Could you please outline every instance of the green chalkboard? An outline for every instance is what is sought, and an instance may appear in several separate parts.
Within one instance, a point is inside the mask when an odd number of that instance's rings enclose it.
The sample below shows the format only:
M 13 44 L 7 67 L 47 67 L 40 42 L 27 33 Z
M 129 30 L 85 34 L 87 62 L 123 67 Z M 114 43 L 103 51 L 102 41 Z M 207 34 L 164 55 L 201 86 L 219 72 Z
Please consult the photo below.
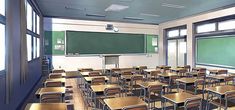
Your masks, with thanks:
M 117 54 L 136 53 L 146 53 L 145 36 L 144 34 L 133 34 L 119 33 L 115 33 L 95 32 L 85 32 L 71 31 L 67 31 L 66 34 L 66 53 L 67 55 L 86 54 Z
M 158 36 L 156 35 L 146 35 L 146 45 L 147 53 L 157 53 L 158 45 Z
M 211 64 L 220 66 L 231 67 L 235 67 L 235 35 L 227 35 L 223 36 L 216 36 L 205 38 L 201 38 L 197 39 L 197 63 L 207 64 Z
M 64 55 L 65 53 L 65 32 L 63 31 L 45 31 L 44 45 L 45 49 L 44 50 L 46 55 Z

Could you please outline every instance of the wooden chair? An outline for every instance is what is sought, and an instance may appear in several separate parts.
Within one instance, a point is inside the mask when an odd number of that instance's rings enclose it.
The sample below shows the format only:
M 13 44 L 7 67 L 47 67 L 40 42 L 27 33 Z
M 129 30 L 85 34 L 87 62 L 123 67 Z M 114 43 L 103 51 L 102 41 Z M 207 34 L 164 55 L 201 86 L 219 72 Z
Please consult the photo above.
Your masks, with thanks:
M 148 107 L 145 105 L 135 105 L 131 106 L 123 107 L 122 110 L 148 110 Z
M 234 82 L 233 81 L 235 77 L 233 76 L 228 76 L 226 78 L 225 76 L 224 82 L 226 86 L 227 84 L 228 86 L 229 82 Z M 233 83 L 231 83 L 231 84 L 232 84 Z
M 136 83 L 139 82 L 143 82 L 144 78 L 143 80 L 143 76 L 132 76 L 131 79 L 130 86 L 129 87 L 131 92 L 133 92 L 133 88 L 136 92 L 137 89 L 140 90 L 139 96 L 141 96 L 142 91 L 141 86 Z
M 148 87 L 148 93 L 146 97 L 145 95 L 145 99 L 148 103 L 148 108 L 152 108 L 151 104 L 153 104 L 155 108 L 155 102 L 157 101 L 161 101 L 161 97 L 163 93 L 163 89 L 162 85 L 152 85 Z
M 58 69 L 60 70 L 53 70 L 52 73 L 64 73 L 66 71 L 62 69 Z
M 184 103 L 184 110 L 190 110 L 194 108 L 198 108 L 198 110 L 202 110 L 202 99 L 198 97 L 194 97 L 186 99 L 186 101 Z
M 102 100 L 105 99 L 109 98 L 113 98 L 117 97 L 117 93 L 119 98 L 120 97 L 123 95 L 121 95 L 122 93 L 122 89 L 119 87 L 113 87 L 111 88 L 105 88 L 104 93 L 104 97 L 100 97 L 99 100 L 100 102 L 103 106 L 103 110 L 107 110 L 105 108 L 106 106 L 104 101 Z
M 89 72 L 94 70 L 91 68 L 82 68 L 78 70 L 81 72 Z
M 61 81 L 48 81 L 44 83 L 44 86 L 47 87 L 62 87 L 63 85 Z
M 40 95 L 40 103 L 59 103 L 63 102 L 62 93 L 58 92 L 47 92 L 49 93 L 44 93 Z
M 198 90 L 202 90 L 203 94 L 204 94 L 205 84 L 205 79 L 197 79 L 194 83 L 194 87 L 195 89 L 194 94 L 197 94 L 198 92 Z M 204 97 L 203 98 L 204 100 Z M 203 96 L 204 96 L 204 95 L 203 95 Z
M 205 74 L 207 69 L 205 68 L 199 68 L 201 69 L 197 72 L 205 72 Z
M 62 74 L 60 73 L 50 73 L 49 76 L 50 79 L 57 78 L 62 78 Z
M 198 72 L 197 74 L 197 78 L 200 79 L 205 79 L 206 75 L 206 73 L 204 72 Z
M 88 74 L 89 77 L 100 76 L 100 73 L 97 71 L 93 71 L 89 72 L 89 76 Z
M 235 100 L 235 89 L 234 91 L 230 91 L 225 93 L 225 110 L 227 110 L 228 106 L 228 101 L 231 100 Z
M 188 72 L 192 71 L 191 70 L 191 66 L 189 65 L 185 65 L 184 67 L 187 71 Z
M 175 80 L 179 78 L 179 76 L 170 76 L 169 79 L 169 84 L 170 90 L 171 92 L 174 87 L 175 86 L 179 85 L 176 83 L 179 83 Z M 179 91 L 179 87 L 177 87 L 177 91 Z
M 103 77 L 100 77 L 96 78 L 92 78 L 91 83 L 91 85 L 100 85 L 105 84 L 105 78 Z
M 186 75 L 187 70 L 185 68 L 181 68 L 183 69 L 179 70 L 178 75 L 181 77 L 187 76 Z
M 125 75 L 132 75 L 132 72 L 130 71 L 124 71 L 120 74 Z
M 155 70 L 157 71 L 151 71 L 150 74 L 150 80 L 152 80 L 153 78 L 154 81 L 158 79 L 159 78 L 158 75 L 162 73 L 161 72 L 160 70 Z

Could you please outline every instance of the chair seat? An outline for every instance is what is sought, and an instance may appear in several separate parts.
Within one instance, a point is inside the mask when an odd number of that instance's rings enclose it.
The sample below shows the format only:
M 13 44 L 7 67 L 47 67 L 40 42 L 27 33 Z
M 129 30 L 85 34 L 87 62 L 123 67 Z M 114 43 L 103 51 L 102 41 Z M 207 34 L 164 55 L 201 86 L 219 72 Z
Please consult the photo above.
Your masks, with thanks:
M 160 101 L 161 99 L 162 98 L 153 94 L 151 94 L 149 98 L 148 95 L 145 99 L 146 102 L 150 102 L 151 104 L 151 102 Z
M 162 109 L 163 108 L 163 104 L 162 106 L 161 101 L 157 101 L 154 103 L 156 108 L 158 109 Z M 168 107 L 173 107 L 173 104 L 172 104 L 168 102 L 166 102 L 165 105 L 166 109 Z

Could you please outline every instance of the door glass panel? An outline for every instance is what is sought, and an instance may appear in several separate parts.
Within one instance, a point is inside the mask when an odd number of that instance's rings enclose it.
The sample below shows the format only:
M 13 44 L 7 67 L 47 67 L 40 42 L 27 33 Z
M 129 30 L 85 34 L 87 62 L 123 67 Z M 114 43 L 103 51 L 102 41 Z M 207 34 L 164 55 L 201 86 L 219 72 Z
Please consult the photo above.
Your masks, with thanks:
M 177 66 L 176 62 L 177 63 L 176 59 L 177 53 L 176 55 L 177 51 L 176 46 L 177 48 L 176 43 L 177 45 L 176 40 L 168 40 L 168 65 L 172 67 L 176 67 Z

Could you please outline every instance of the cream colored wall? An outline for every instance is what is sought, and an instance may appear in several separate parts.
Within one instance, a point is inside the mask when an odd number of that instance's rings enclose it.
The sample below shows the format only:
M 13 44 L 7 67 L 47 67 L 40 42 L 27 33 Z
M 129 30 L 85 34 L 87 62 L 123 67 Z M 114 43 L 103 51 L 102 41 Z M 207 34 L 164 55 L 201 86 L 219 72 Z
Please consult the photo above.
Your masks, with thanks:
M 163 43 L 164 37 L 164 29 L 180 26 L 185 25 L 187 25 L 187 64 L 189 64 L 193 66 L 195 66 L 195 60 L 194 62 L 195 56 L 195 44 L 193 32 L 193 23 L 207 20 L 217 18 L 226 16 L 233 15 L 235 14 L 235 7 L 231 7 L 231 8 L 224 9 L 212 12 L 202 14 L 194 16 L 184 18 L 167 22 L 159 24 L 159 37 L 160 35 L 159 42 L 159 52 L 160 64 L 165 64 L 166 60 L 166 47 L 167 47 L 165 43 Z M 212 67 L 207 67 L 210 68 L 214 68 Z
M 101 32 L 110 32 L 105 29 L 106 24 L 112 24 L 116 27 L 119 28 L 119 33 L 126 33 L 145 34 L 150 34 L 157 35 L 159 34 L 158 30 L 158 25 L 137 24 L 129 23 L 108 22 L 98 21 L 75 20 L 67 19 L 47 18 L 44 18 L 44 30 L 63 31 L 67 30 L 80 31 Z M 102 58 L 98 56 L 90 56 L 76 57 L 56 56 L 52 56 L 53 58 L 53 64 L 54 68 L 58 68 L 60 67 L 65 69 L 66 70 L 77 70 L 77 68 L 82 68 L 91 67 L 97 69 L 103 68 L 102 67 L 103 58 Z M 141 65 L 145 65 L 151 68 L 152 68 L 156 67 L 159 63 L 159 55 L 157 54 L 145 55 L 147 54 L 144 54 L 140 55 L 130 55 L 120 56 L 119 59 L 119 67 L 129 67 Z

